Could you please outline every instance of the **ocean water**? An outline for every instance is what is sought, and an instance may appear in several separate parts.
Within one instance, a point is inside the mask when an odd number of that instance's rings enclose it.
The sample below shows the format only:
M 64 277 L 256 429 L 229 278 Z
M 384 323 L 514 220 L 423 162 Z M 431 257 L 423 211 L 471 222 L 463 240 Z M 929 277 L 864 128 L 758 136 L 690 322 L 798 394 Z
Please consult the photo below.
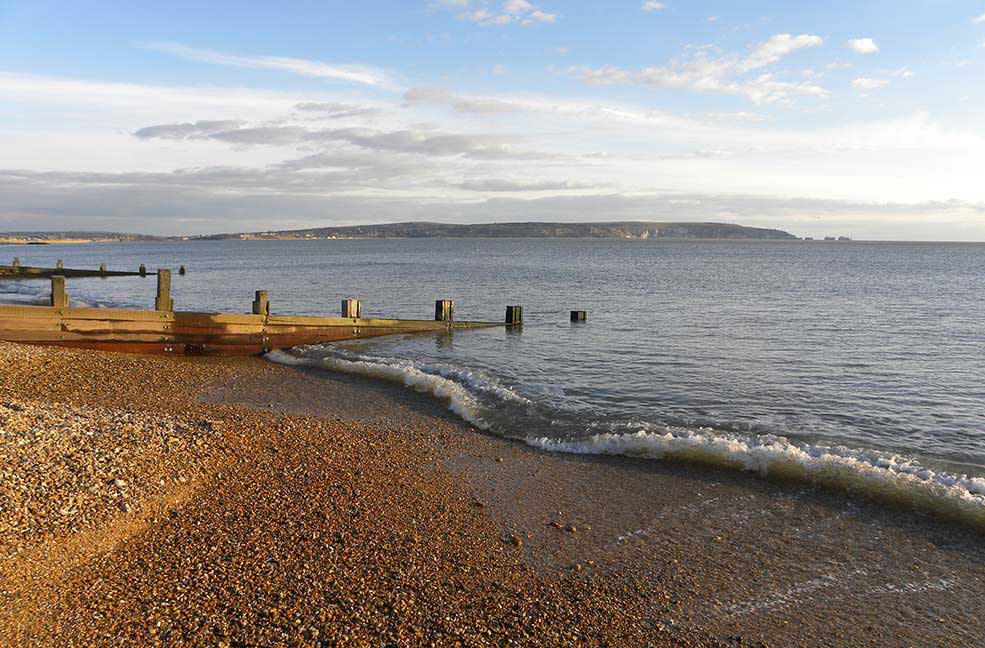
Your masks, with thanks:
M 0 253 L 31 265 L 52 265 L 60 257 L 67 267 L 97 267 L 103 260 L 113 269 L 187 266 L 188 276 L 173 278 L 176 309 L 248 312 L 254 290 L 267 289 L 275 313 L 337 315 L 342 298 L 360 298 L 365 316 L 430 318 L 435 299 L 454 299 L 457 319 L 501 320 L 509 303 L 525 306 L 523 327 L 384 338 L 274 352 L 270 360 L 369 376 L 430 394 L 475 426 L 551 451 L 629 455 L 687 462 L 699 471 L 707 463 L 822 483 L 841 490 L 874 494 L 902 505 L 942 509 L 985 522 L 985 245 L 961 244 L 528 239 L 524 240 L 248 241 L 2 247 Z M 110 306 L 151 307 L 155 278 L 69 280 L 68 291 L 75 302 Z M 46 283 L 0 284 L 0 300 L 40 300 Z M 588 322 L 572 324 L 567 316 L 571 309 L 588 310 Z

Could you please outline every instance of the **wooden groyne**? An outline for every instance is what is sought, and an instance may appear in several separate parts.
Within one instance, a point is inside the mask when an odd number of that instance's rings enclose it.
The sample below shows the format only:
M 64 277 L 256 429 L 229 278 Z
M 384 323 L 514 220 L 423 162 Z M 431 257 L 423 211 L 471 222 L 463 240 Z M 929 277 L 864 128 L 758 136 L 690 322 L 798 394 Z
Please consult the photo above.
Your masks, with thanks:
M 0 265 L 0 279 L 45 279 L 58 275 L 68 278 L 105 277 L 145 276 L 154 272 L 148 273 L 143 265 L 136 271 L 114 271 L 108 270 L 104 262 L 99 269 L 80 269 L 64 268 L 60 259 L 55 268 L 25 266 L 21 265 L 20 261 L 16 256 L 11 265 Z
M 171 291 L 171 271 L 159 269 L 155 310 L 139 310 L 72 307 L 65 286 L 65 276 L 53 275 L 50 305 L 0 305 L 0 340 L 23 343 L 161 355 L 253 355 L 294 346 L 386 335 L 476 328 L 521 324 L 523 319 L 513 306 L 504 322 L 453 321 L 453 304 L 447 300 L 436 300 L 435 320 L 416 320 L 364 318 L 360 302 L 355 299 L 342 301 L 342 316 L 337 318 L 273 315 L 270 311 L 270 301 L 266 291 L 256 291 L 251 314 L 189 312 L 175 311 Z

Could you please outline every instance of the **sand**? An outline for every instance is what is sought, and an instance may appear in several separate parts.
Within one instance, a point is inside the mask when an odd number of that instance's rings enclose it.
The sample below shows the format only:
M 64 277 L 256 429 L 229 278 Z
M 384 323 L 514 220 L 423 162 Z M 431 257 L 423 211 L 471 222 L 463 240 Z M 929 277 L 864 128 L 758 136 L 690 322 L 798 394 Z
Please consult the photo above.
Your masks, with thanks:
M 389 385 L 250 359 L 184 359 L 156 358 L 0 345 L 0 645 L 368 646 L 593 645 L 624 646 L 983 646 L 985 542 L 973 529 L 798 483 L 781 483 L 746 474 L 642 460 L 554 455 L 475 431 L 434 402 Z

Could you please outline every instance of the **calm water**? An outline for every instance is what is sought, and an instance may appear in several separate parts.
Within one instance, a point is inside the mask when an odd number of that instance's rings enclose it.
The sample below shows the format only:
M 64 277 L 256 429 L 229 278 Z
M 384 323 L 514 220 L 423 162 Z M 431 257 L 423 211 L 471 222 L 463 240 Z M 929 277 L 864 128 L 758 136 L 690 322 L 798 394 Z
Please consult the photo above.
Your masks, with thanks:
M 278 354 L 277 361 L 306 363 L 398 381 L 448 401 L 455 411 L 479 426 L 553 450 L 664 456 L 680 455 L 757 470 L 794 472 L 808 478 L 895 489 L 985 507 L 985 326 L 985 245 L 791 242 L 688 242 L 573 240 L 408 240 L 400 241 L 220 242 L 0 248 L 1 253 L 31 265 L 53 265 L 57 256 L 70 267 L 136 268 L 142 261 L 150 268 L 188 266 L 188 276 L 173 278 L 177 309 L 248 312 L 254 289 L 269 289 L 274 312 L 337 315 L 341 298 L 362 298 L 364 315 L 430 318 L 436 298 L 454 299 L 457 319 L 502 319 L 507 303 L 526 307 L 523 330 L 498 329 L 378 340 Z M 151 307 L 155 278 L 141 279 L 69 280 L 69 294 L 92 304 Z M 0 298 L 31 300 L 45 283 L 0 287 Z M 587 324 L 568 323 L 571 309 L 588 310 Z

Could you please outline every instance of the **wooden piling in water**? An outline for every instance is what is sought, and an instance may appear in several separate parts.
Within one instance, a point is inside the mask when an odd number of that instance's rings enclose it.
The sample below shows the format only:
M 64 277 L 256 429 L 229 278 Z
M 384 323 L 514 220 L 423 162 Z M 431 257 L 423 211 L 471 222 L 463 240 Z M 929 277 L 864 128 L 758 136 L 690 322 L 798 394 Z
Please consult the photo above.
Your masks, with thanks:
M 18 257 L 14 257 L 12 266 L 15 270 L 19 270 L 20 266 L 20 261 Z
M 157 272 L 157 295 L 155 301 L 155 311 L 173 311 L 173 300 L 171 297 L 171 270 L 159 269 Z
M 505 323 L 511 325 L 520 325 L 523 321 L 523 307 L 518 305 L 506 306 L 506 312 Z
M 453 316 L 454 304 L 452 300 L 436 300 L 435 307 L 435 321 L 449 322 L 453 321 Z
M 68 308 L 69 302 L 65 287 L 65 277 L 60 275 L 53 275 L 51 278 L 51 291 L 50 306 L 57 308 Z
M 570 314 L 570 322 L 583 322 L 587 321 L 587 312 L 578 310 L 572 310 Z
M 144 264 L 140 264 L 138 271 L 140 275 L 142 277 L 146 276 L 146 268 Z
M 342 301 L 341 316 L 344 318 L 361 318 L 361 301 L 353 299 L 346 299 Z
M 58 259 L 56 263 L 56 269 L 62 269 L 64 268 L 63 261 L 60 259 Z
M 101 263 L 99 269 L 100 273 L 105 274 L 107 271 L 107 264 L 105 263 Z
M 184 265 L 180 265 L 178 271 L 179 275 L 185 276 L 184 275 L 186 274 L 186 269 Z
M 255 298 L 252 305 L 252 313 L 255 315 L 270 316 L 270 303 L 268 297 L 268 292 L 265 290 L 259 290 L 255 292 Z

